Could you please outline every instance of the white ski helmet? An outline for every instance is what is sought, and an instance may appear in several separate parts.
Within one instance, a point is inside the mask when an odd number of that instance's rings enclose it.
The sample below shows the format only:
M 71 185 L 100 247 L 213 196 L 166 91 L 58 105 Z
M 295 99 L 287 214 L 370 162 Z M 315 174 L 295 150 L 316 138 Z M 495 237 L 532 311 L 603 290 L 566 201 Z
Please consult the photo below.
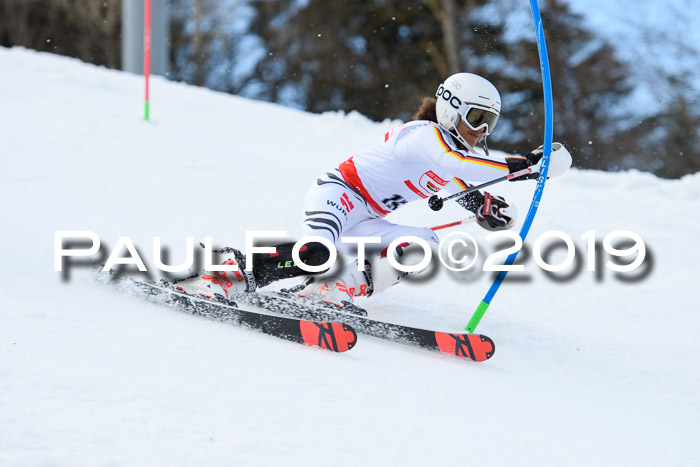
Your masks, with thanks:
M 464 143 L 456 130 L 460 118 L 467 126 L 476 131 L 485 128 L 485 136 L 489 135 L 494 129 L 500 115 L 501 103 L 500 94 L 494 85 L 484 78 L 475 74 L 467 73 L 457 73 L 447 78 L 439 87 L 436 93 L 436 111 L 438 122 L 444 129 L 454 134 Z

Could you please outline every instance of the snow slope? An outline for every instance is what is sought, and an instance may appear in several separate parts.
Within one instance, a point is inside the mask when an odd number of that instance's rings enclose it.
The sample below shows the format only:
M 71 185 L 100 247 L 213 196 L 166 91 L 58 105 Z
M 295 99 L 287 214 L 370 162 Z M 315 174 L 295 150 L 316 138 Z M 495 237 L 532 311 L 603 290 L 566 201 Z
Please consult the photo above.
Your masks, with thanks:
M 184 237 L 212 236 L 217 244 L 243 246 L 245 230 L 285 230 L 295 234 L 302 195 L 314 177 L 380 136 L 397 122 L 374 123 L 355 113 L 314 115 L 158 79 L 152 81 L 152 122 L 141 121 L 142 78 L 24 49 L 0 49 L 0 195 L 2 209 L 0 291 L 0 465 L 322 465 L 476 465 L 698 465 L 697 435 L 700 428 L 697 282 L 700 174 L 667 181 L 642 172 L 609 173 L 575 170 L 549 182 L 527 244 L 553 228 L 572 236 L 584 267 L 564 282 L 545 277 L 531 258 L 525 260 L 526 280 L 508 281 L 499 292 L 478 329 L 496 340 L 497 354 L 487 363 L 474 364 L 361 336 L 356 348 L 345 354 L 333 354 L 177 312 L 120 293 L 90 280 L 90 268 L 72 266 L 66 276 L 54 271 L 54 231 L 89 230 L 99 234 L 106 254 L 121 236 L 130 236 L 148 265 L 152 265 L 152 237 L 161 236 L 174 264 L 184 259 Z M 492 281 L 486 273 L 456 276 L 440 269 L 436 276 L 419 283 L 402 284 L 362 303 L 378 319 L 447 330 L 461 330 Z M 618 229 L 633 230 L 643 238 L 649 251 L 643 278 L 625 282 L 599 264 L 597 273 L 586 271 L 584 232 L 594 230 L 598 240 Z M 407 207 L 397 221 L 434 226 L 463 214 L 453 206 L 434 214 L 423 204 Z M 493 186 L 525 215 L 535 184 L 527 182 Z M 472 225 L 466 229 L 488 250 L 484 231 Z

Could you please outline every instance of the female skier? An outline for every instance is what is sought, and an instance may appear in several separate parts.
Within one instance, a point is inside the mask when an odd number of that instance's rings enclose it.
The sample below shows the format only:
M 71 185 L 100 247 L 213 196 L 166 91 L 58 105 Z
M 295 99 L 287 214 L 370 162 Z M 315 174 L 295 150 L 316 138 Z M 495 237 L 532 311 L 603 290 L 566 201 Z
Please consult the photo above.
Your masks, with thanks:
M 429 242 L 439 242 L 432 229 L 393 224 L 383 217 L 411 201 L 425 199 L 443 189 L 454 193 L 469 188 L 468 182 L 482 183 L 533 166 L 533 174 L 518 179 L 537 178 L 539 164 L 543 151 L 541 147 L 524 157 L 516 156 L 501 157 L 489 155 L 485 139 L 493 132 L 499 117 L 501 105 L 500 93 L 489 81 L 475 74 L 458 73 L 446 79 L 439 87 L 434 98 L 426 98 L 413 120 L 385 134 L 381 140 L 343 162 L 335 169 L 323 175 L 310 187 L 305 200 L 300 237 L 320 236 L 345 253 L 350 253 L 351 244 L 341 242 L 344 237 L 380 237 L 379 243 L 368 244 L 365 264 L 351 263 L 333 277 L 311 276 L 296 290 L 298 295 L 340 306 L 351 303 L 354 297 L 373 295 L 391 286 L 407 275 L 393 268 L 386 257 L 386 249 L 393 240 L 402 236 L 414 236 Z M 237 266 L 239 270 L 231 272 L 205 272 L 176 285 L 186 292 L 210 296 L 215 293 L 228 298 L 233 293 L 252 292 L 257 288 L 281 279 L 310 274 L 292 262 L 292 242 L 276 246 L 276 253 L 254 255 L 252 267 L 246 269 L 245 256 L 238 250 L 226 249 L 224 265 Z M 509 229 L 516 221 L 503 197 L 474 191 L 456 200 L 460 205 L 476 214 L 477 224 L 489 230 Z M 298 252 L 301 261 L 310 266 L 324 265 L 330 256 L 330 249 L 319 242 L 309 242 Z M 571 164 L 571 155 L 560 144 L 549 160 L 568 169 Z M 474 148 L 480 142 L 486 154 L 476 153 Z

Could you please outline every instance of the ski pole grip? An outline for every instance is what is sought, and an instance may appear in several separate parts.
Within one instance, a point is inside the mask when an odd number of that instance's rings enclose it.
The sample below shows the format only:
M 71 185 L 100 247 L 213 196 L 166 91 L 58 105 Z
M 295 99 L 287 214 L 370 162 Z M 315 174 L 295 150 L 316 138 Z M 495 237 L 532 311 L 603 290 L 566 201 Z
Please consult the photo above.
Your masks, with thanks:
M 429 206 L 432 210 L 437 211 L 441 210 L 443 206 L 444 202 L 442 198 L 441 199 L 438 195 L 434 195 L 429 198 L 428 203 Z

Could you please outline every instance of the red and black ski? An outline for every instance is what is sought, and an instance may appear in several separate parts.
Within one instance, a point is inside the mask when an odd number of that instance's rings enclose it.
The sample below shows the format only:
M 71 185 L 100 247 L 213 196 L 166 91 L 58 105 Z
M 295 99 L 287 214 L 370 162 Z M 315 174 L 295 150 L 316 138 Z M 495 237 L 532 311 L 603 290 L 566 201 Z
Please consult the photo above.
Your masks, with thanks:
M 495 353 L 495 343 L 488 337 L 480 334 L 458 333 L 449 333 L 423 329 L 379 321 L 360 315 L 363 310 L 353 306 L 348 313 L 337 308 L 315 303 L 288 293 L 280 292 L 255 292 L 236 295 L 235 299 L 247 304 L 274 312 L 305 319 L 331 320 L 341 322 L 354 328 L 357 333 L 425 349 L 436 351 L 479 362 L 489 359 Z
M 352 326 L 329 320 L 298 319 L 291 317 L 272 315 L 239 308 L 234 302 L 221 302 L 214 299 L 190 295 L 163 284 L 148 282 L 142 282 L 130 279 L 129 283 L 159 303 L 174 305 L 195 315 L 223 322 L 227 322 L 235 324 L 286 340 L 336 352 L 344 352 L 354 348 L 358 336 Z M 126 279 L 122 277 L 115 280 Z
M 495 353 L 495 346 L 492 340 L 484 335 L 464 333 L 450 333 L 423 329 L 375 320 L 362 315 L 367 313 L 359 307 L 352 306 L 345 310 L 316 303 L 289 293 L 279 292 L 259 292 L 240 294 L 234 297 L 236 302 L 265 310 L 275 315 L 239 308 L 235 302 L 189 295 L 166 284 L 137 281 L 118 274 L 110 277 L 116 282 L 130 284 L 159 303 L 175 305 L 193 314 L 214 320 L 236 324 L 287 340 L 337 352 L 344 352 L 355 347 L 358 333 L 381 339 L 448 354 L 461 358 L 479 362 L 489 359 Z

